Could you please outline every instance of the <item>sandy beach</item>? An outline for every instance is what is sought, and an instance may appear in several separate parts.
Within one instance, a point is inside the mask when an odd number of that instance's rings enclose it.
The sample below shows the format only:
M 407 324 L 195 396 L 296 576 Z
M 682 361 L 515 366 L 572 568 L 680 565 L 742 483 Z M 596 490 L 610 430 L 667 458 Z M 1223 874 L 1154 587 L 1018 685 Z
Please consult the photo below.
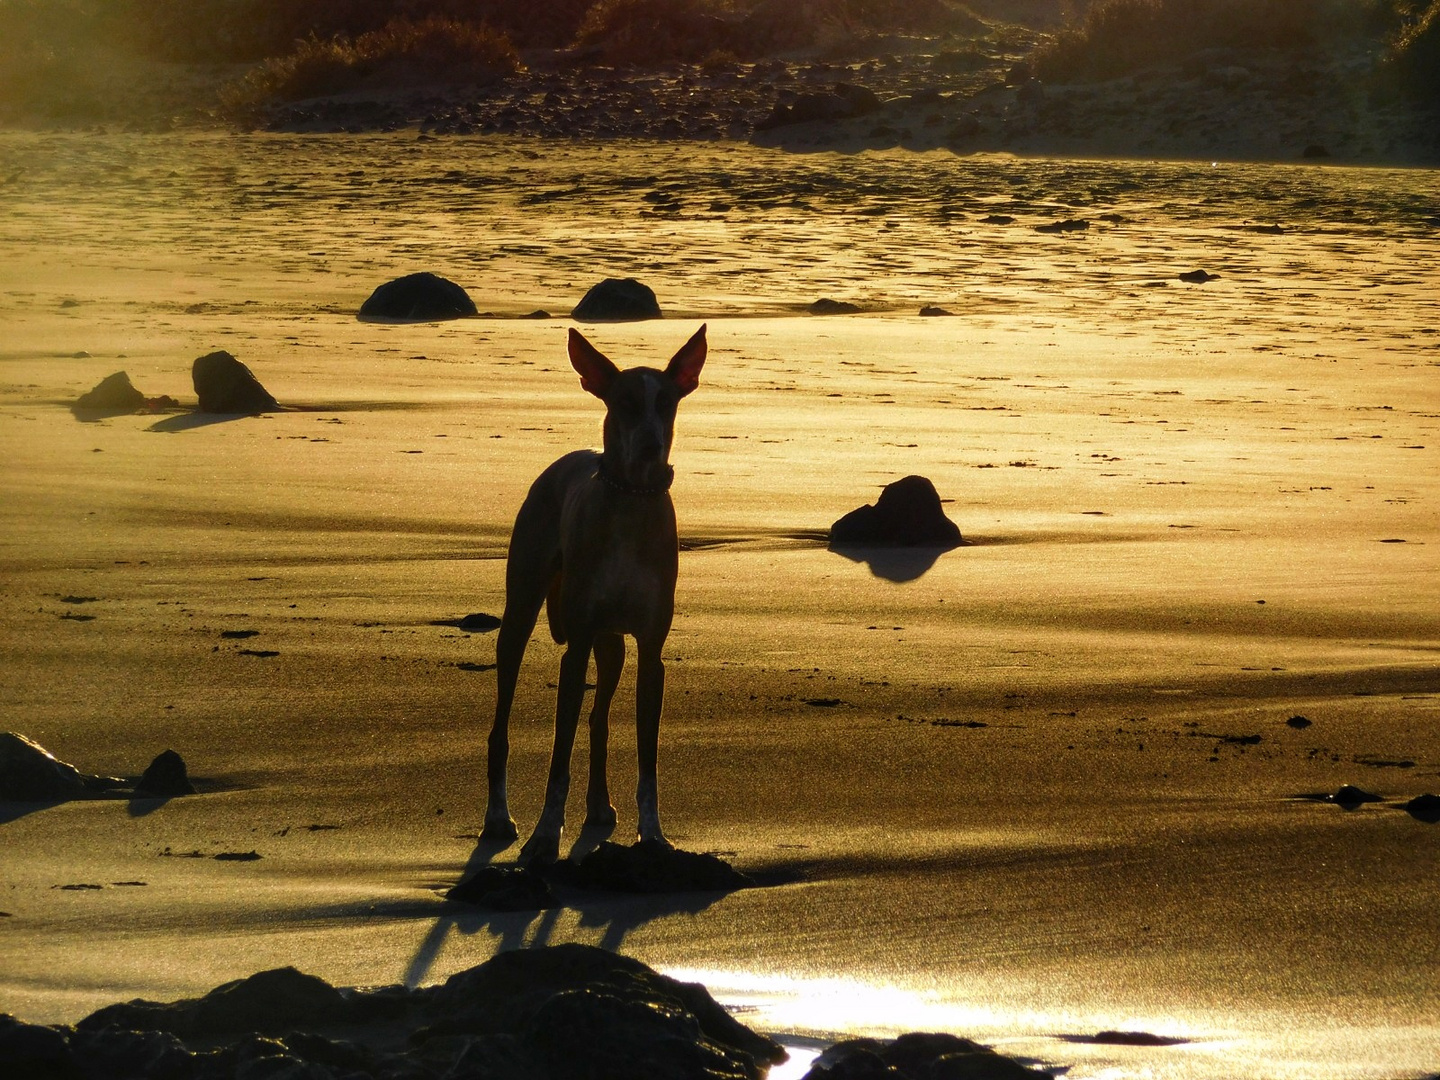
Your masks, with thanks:
M 752 1026 L 806 1047 L 842 1034 L 950 1030 L 1077 1077 L 1416 1078 L 1440 1070 L 1440 924 L 1434 902 L 1440 830 L 1399 807 L 1440 787 L 1440 398 L 1439 175 L 1435 170 L 882 153 L 797 155 L 742 144 L 558 143 L 527 138 L 0 132 L 0 722 L 88 772 L 135 777 L 161 749 L 183 754 L 199 796 L 0 806 L 0 1013 L 66 1023 L 114 1000 L 190 996 L 247 973 L 288 963 L 340 985 L 429 984 L 504 949 L 571 940 L 605 945 L 709 988 Z M 598 444 L 601 410 L 564 361 L 568 311 L 595 281 L 632 275 L 656 289 L 664 320 L 581 328 L 620 365 L 661 364 L 704 321 L 712 348 L 699 390 L 682 404 L 673 463 L 682 548 L 661 750 L 661 808 L 672 841 L 725 857 L 766 884 L 726 896 L 600 897 L 543 914 L 475 912 L 440 898 L 476 862 L 495 637 L 451 625 L 469 612 L 500 613 L 508 530 L 531 479 L 564 451 Z M 931 556 L 828 551 L 829 524 L 908 473 L 930 477 L 968 544 Z M 560 648 L 538 635 L 526 657 L 513 731 L 511 808 L 525 831 L 540 809 Z M 382 281 L 422 269 L 460 282 L 489 317 L 426 325 L 358 322 L 357 307 Z M 286 408 L 257 418 L 195 414 L 190 363 L 215 348 L 235 353 Z M 87 421 L 69 409 L 76 397 L 116 370 L 187 408 Z M 633 657 L 613 712 L 612 787 L 624 840 L 634 825 Z M 1079 1039 L 1109 1028 L 1187 1039 L 1168 1047 L 1106 1047 Z M 1352 811 L 1315 799 L 1347 783 L 1381 797 Z M 821 297 L 857 304 L 855 316 L 805 315 Z

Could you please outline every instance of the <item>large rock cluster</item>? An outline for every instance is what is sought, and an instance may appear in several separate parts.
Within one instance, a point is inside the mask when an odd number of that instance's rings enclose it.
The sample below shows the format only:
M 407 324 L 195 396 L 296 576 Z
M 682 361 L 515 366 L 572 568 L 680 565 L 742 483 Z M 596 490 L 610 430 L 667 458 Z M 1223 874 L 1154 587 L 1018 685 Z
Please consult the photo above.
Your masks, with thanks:
M 655 1080 L 760 1080 L 769 1066 L 787 1057 L 780 1045 L 737 1022 L 700 986 L 669 979 L 637 961 L 588 946 L 569 944 L 504 953 L 433 988 L 341 989 L 290 968 L 267 971 L 219 987 L 200 998 L 164 1004 L 139 1000 L 105 1007 L 71 1027 L 31 1025 L 0 1015 L 0 1058 L 13 1078 L 123 1077 L 129 1080 L 216 1080 L 249 1077 L 337 1080 L 342 1077 L 406 1078 L 425 1077 L 587 1080 L 630 1075 Z

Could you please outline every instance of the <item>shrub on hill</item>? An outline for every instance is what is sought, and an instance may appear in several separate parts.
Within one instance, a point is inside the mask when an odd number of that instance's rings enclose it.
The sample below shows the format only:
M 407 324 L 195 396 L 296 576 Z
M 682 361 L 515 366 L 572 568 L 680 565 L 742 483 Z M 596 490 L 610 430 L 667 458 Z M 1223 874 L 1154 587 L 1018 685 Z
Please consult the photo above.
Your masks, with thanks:
M 1414 20 L 1400 32 L 1387 59 L 1387 66 L 1393 74 L 1400 89 L 1411 95 L 1440 105 L 1440 0 L 1431 0 L 1427 8 L 1417 14 Z
M 1036 74 L 1045 81 L 1061 82 L 1111 78 L 1147 67 L 1172 63 L 1204 49 L 1253 48 L 1305 50 L 1360 34 L 1376 35 L 1398 18 L 1406 0 L 1096 0 L 1074 28 L 1064 31 L 1036 50 L 1031 60 Z
M 519 59 L 507 36 L 489 27 L 433 17 L 417 22 L 401 18 L 356 37 L 306 38 L 289 54 L 262 62 L 227 94 L 227 106 L 237 109 L 269 100 L 292 100 L 345 93 L 354 89 L 445 83 L 455 84 L 488 82 L 518 70 Z

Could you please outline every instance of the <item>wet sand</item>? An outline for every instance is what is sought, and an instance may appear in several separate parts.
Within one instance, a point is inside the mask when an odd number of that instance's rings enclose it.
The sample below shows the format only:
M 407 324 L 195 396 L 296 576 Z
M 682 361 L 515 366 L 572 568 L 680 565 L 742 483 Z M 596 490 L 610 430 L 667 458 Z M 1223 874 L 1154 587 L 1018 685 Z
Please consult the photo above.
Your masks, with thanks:
M 204 794 L 183 799 L 2 807 L 0 1009 L 34 1020 L 71 1020 L 113 999 L 190 995 L 263 967 L 290 963 L 337 983 L 428 982 L 518 944 L 588 940 L 704 981 L 758 1028 L 811 1035 L 942 1027 L 1086 1076 L 1396 1077 L 1435 1071 L 1437 830 L 1396 807 L 1440 785 L 1436 496 L 1440 494 L 1435 171 L 871 155 L 794 157 L 753 147 L 542 143 L 537 140 L 4 134 L 0 222 L 3 721 L 87 771 L 135 775 L 166 746 L 182 752 Z M 599 278 L 634 275 L 656 288 L 666 321 L 585 329 L 619 363 L 660 363 L 705 319 L 713 348 L 700 391 L 683 403 L 674 462 L 683 552 L 662 744 L 662 809 L 672 840 L 728 857 L 775 884 L 718 899 L 607 899 L 541 916 L 460 911 L 438 898 L 475 860 L 494 637 L 436 624 L 502 606 L 503 553 L 515 507 L 540 467 L 598 438 L 599 410 L 564 363 L 565 320 L 518 320 L 537 307 L 562 316 Z M 823 547 L 827 525 L 908 472 L 930 476 L 970 544 L 934 559 L 848 558 Z M 219 347 L 247 362 L 288 410 L 261 418 L 204 418 L 183 412 L 80 422 L 67 403 L 120 368 L 145 392 L 191 401 L 190 361 Z M 538 813 L 559 649 L 537 638 L 526 661 L 514 735 L 512 805 L 524 829 Z M 497 318 L 401 327 L 352 317 L 375 284 L 420 268 L 451 276 Z M 622 838 L 633 827 L 632 692 L 621 683 L 611 761 Z M 1065 1039 L 1110 1027 L 1191 1038 L 1170 1048 L 1105 1047 Z M 1347 782 L 1385 797 L 1354 812 L 1300 797 Z M 821 296 L 858 303 L 867 313 L 835 319 L 802 315 Z M 1089 228 L 1051 235 L 1034 227 L 1068 218 Z M 1176 278 L 1199 267 L 1220 276 L 1200 286 Z M 920 304 L 942 304 L 955 318 L 918 318 Z M 256 851 L 253 862 L 182 857 Z

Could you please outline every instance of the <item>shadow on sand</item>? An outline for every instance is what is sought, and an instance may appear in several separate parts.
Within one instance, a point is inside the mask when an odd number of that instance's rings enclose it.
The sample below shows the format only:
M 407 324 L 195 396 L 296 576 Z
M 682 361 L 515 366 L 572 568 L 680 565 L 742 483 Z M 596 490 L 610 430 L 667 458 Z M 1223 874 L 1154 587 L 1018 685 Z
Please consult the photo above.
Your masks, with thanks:
M 466 937 L 484 931 L 497 938 L 495 952 L 544 947 L 551 943 L 564 912 L 578 912 L 580 928 L 601 930 L 598 947 L 616 953 L 629 933 L 651 921 L 674 914 L 698 914 L 729 894 L 725 892 L 697 892 L 646 894 L 597 892 L 556 886 L 555 891 L 560 906 L 532 911 L 503 912 L 485 910 L 458 903 L 448 903 L 446 913 L 437 918 L 412 958 L 401 980 L 411 989 L 424 983 L 452 931 Z M 464 880 L 493 861 L 497 855 L 511 845 L 480 840 L 458 878 Z M 583 829 L 566 857 L 575 862 L 599 847 L 610 835 L 611 829 Z
M 961 545 L 925 547 L 877 546 L 830 543 L 827 549 L 853 562 L 866 563 L 873 575 L 892 582 L 901 583 L 916 580 L 929 571 L 943 554 Z
M 228 422 L 249 418 L 251 414 L 208 413 L 196 411 L 168 416 L 152 424 L 144 430 L 151 432 L 175 433 Z

